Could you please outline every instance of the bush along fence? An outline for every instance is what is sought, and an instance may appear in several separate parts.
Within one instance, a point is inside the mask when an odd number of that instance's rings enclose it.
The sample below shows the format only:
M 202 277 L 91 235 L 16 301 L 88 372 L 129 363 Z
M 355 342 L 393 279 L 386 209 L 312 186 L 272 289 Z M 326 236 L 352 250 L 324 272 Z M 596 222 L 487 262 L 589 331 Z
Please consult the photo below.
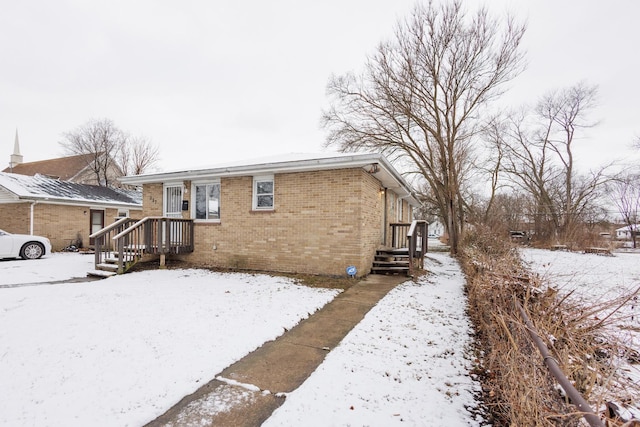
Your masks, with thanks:
M 476 336 L 476 372 L 482 383 L 486 419 L 494 426 L 522 425 L 534 426 L 578 425 L 605 426 L 632 425 L 633 421 L 623 419 L 605 419 L 608 415 L 614 418 L 619 415 L 606 410 L 611 406 L 602 392 L 602 383 L 616 375 L 612 360 L 603 355 L 601 342 L 606 341 L 608 348 L 616 344 L 603 339 L 602 325 L 590 321 L 584 313 L 589 311 L 574 305 L 552 288 L 543 286 L 538 278 L 530 275 L 522 266 L 517 249 L 509 242 L 502 241 L 493 234 L 481 230 L 466 238 L 461 257 L 461 262 L 467 276 L 467 292 L 469 303 L 469 314 L 474 324 Z

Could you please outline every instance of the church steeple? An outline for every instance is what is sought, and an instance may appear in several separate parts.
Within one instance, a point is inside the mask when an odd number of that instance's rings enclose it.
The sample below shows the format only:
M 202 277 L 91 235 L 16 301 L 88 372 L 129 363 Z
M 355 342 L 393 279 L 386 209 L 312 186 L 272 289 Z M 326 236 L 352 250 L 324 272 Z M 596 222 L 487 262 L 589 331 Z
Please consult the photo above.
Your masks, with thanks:
M 14 151 L 12 155 L 10 157 L 10 163 L 9 165 L 11 170 L 16 166 L 22 163 L 23 163 L 23 157 L 20 153 L 19 143 L 18 132 L 16 128 L 16 131 L 14 145 Z

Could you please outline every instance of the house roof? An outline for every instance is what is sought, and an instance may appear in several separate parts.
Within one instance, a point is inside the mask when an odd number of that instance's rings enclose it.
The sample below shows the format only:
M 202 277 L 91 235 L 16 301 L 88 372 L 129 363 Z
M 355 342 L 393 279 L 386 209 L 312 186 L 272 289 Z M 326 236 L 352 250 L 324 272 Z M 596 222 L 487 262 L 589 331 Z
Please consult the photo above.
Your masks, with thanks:
M 385 188 L 391 189 L 414 206 L 420 205 L 414 196 L 411 188 L 401 175 L 381 153 L 324 153 L 318 154 L 292 153 L 283 155 L 235 162 L 190 169 L 142 175 L 119 177 L 120 181 L 125 184 L 138 185 L 149 183 L 154 183 L 226 177 L 281 173 L 352 168 L 363 168 L 382 182 Z
M 0 172 L 0 202 L 14 202 L 22 200 L 35 201 L 43 201 L 51 203 L 72 204 L 82 204 L 134 208 L 142 208 L 142 195 L 140 191 L 119 189 L 76 183 L 54 179 L 41 175 L 30 176 Z
M 6 168 L 3 172 L 32 176 L 39 174 L 53 178 L 57 178 L 66 181 L 71 180 L 88 167 L 93 161 L 94 154 L 85 154 L 40 161 L 21 163 L 11 168 Z
M 636 231 L 640 230 L 640 224 L 632 224 L 634 225 L 629 225 L 619 228 L 614 231 L 618 232 L 625 232 Z

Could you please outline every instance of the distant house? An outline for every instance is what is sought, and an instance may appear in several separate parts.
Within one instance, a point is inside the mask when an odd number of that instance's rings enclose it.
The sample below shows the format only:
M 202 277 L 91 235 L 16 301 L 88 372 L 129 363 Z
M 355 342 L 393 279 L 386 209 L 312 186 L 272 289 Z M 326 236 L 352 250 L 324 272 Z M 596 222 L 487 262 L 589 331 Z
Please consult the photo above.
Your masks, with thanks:
M 429 232 L 429 237 L 435 238 L 438 237 L 442 237 L 445 233 L 445 229 L 443 224 L 439 221 L 433 221 L 433 222 L 429 224 L 428 228 Z
M 318 155 L 295 154 L 260 160 L 171 172 L 123 177 L 121 183 L 143 187 L 143 217 L 155 222 L 160 218 L 174 218 L 175 225 L 168 219 L 165 223 L 151 222 L 147 232 L 140 232 L 140 236 L 155 233 L 166 237 L 165 241 L 188 240 L 189 247 L 165 248 L 165 252 L 173 253 L 190 263 L 201 266 L 326 275 L 345 275 L 346 269 L 359 276 L 372 272 L 377 249 L 394 246 L 393 239 L 404 241 L 413 218 L 413 210 L 418 204 L 409 185 L 383 155 L 377 154 L 347 154 L 326 153 Z M 144 219 L 118 235 L 132 233 L 129 245 L 156 251 L 161 244 L 143 242 L 132 244 L 134 233 L 143 227 Z M 113 237 L 105 237 L 104 241 L 113 241 Z
M 634 225 L 630 225 L 623 227 L 619 228 L 615 230 L 616 234 L 616 238 L 622 240 L 631 240 L 632 238 L 632 231 L 634 232 L 637 237 L 640 233 L 640 224 L 632 224 Z
M 60 180 L 92 185 L 105 185 L 99 181 L 92 167 L 97 156 L 99 162 L 103 162 L 104 154 L 88 154 L 78 155 L 31 162 L 24 162 L 20 150 L 17 132 L 16 133 L 14 147 L 14 151 L 10 158 L 9 167 L 4 169 L 3 172 L 30 176 L 41 175 Z M 109 166 L 106 173 L 109 183 L 118 184 L 117 178 L 123 175 L 122 170 L 118 167 L 114 161 L 109 161 Z
M 41 235 L 50 239 L 54 250 L 60 250 L 79 238 L 86 247 L 92 243 L 89 238 L 90 234 L 115 221 L 118 217 L 139 216 L 142 211 L 142 198 L 140 192 L 62 181 L 41 175 L 29 176 L 2 172 L 0 176 L 0 229 L 13 233 Z

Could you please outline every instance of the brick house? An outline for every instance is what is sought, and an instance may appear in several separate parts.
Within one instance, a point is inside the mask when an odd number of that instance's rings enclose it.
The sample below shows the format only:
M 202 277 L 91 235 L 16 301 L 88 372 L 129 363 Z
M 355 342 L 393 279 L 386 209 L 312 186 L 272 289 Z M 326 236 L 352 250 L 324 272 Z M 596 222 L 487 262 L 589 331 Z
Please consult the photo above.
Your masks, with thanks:
M 80 239 L 85 247 L 92 244 L 89 235 L 115 221 L 118 217 L 133 216 L 140 216 L 142 211 L 140 192 L 62 181 L 41 175 L 30 176 L 0 172 L 0 228 L 11 233 L 40 235 L 50 239 L 54 251 L 60 250 L 76 240 Z
M 409 185 L 385 157 L 379 154 L 346 154 L 327 153 L 319 155 L 295 154 L 262 160 L 171 172 L 122 177 L 122 184 L 143 186 L 142 216 L 147 217 L 175 218 L 192 222 L 192 252 L 179 256 L 190 263 L 201 266 L 326 275 L 344 275 L 347 266 L 356 266 L 358 276 L 370 273 L 377 248 L 391 245 L 393 223 L 411 223 L 414 209 L 418 204 Z

